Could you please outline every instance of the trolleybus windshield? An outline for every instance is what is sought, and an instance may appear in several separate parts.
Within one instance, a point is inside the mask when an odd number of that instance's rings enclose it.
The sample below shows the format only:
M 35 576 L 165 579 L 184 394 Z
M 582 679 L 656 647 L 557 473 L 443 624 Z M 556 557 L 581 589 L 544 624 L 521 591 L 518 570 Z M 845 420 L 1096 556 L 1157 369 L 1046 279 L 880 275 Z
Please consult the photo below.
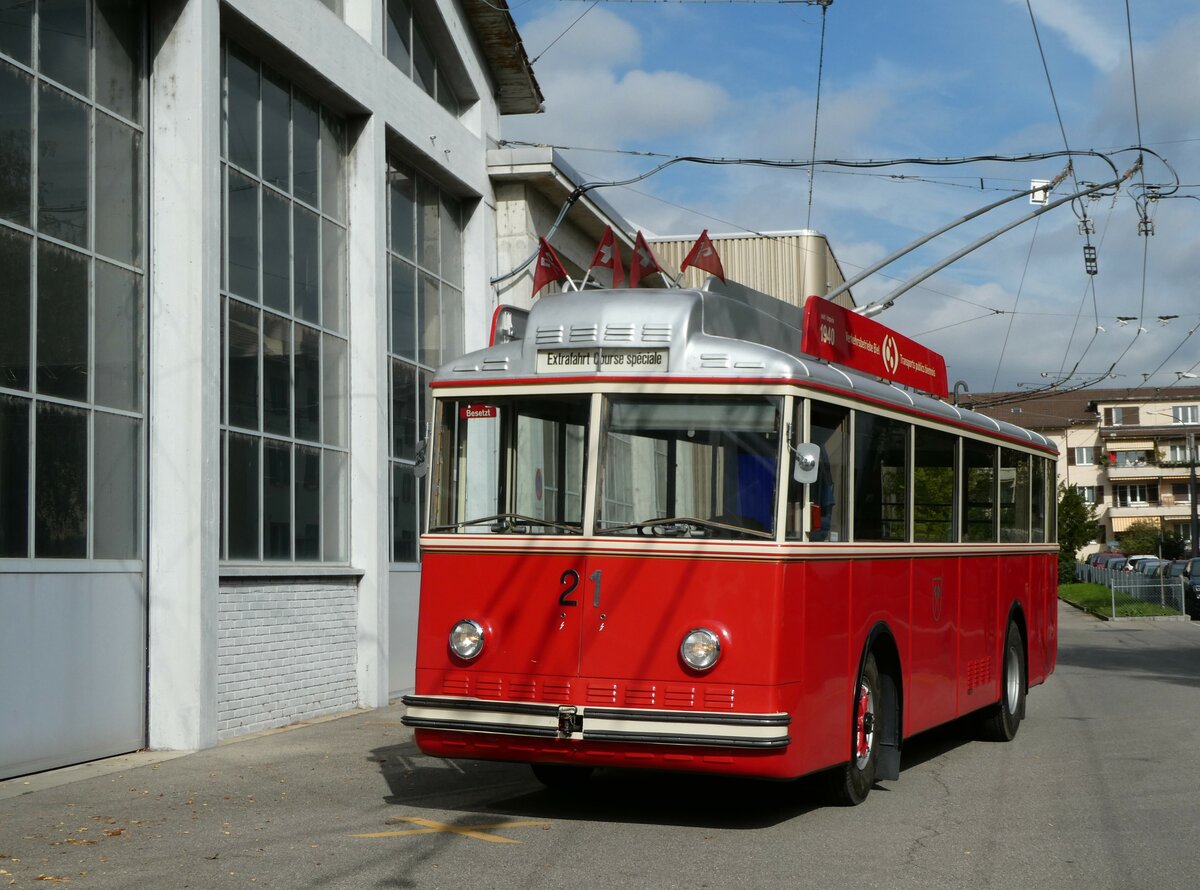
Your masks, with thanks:
M 505 397 L 440 401 L 435 439 L 432 519 L 430 531 L 505 534 L 581 534 L 586 450 L 590 399 L 589 395 Z
M 606 397 L 603 402 L 604 426 L 601 442 L 596 534 L 653 537 L 774 538 L 783 399 L 775 396 L 740 396 L 663 395 L 652 397 Z M 483 534 L 581 534 L 591 396 L 581 394 L 508 396 L 440 400 L 435 441 L 431 532 Z
M 606 402 L 607 416 L 601 443 L 601 489 L 598 495 L 597 534 L 727 538 L 774 537 L 782 398 L 762 396 L 718 397 L 677 395 L 652 397 L 613 397 Z

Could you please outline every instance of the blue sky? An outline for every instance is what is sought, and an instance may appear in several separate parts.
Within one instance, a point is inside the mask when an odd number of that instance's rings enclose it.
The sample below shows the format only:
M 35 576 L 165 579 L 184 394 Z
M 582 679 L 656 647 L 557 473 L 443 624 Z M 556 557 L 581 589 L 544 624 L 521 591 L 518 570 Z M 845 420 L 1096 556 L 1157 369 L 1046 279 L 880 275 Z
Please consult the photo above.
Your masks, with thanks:
M 620 178 L 648 170 L 661 160 L 613 153 L 612 149 L 710 156 L 806 159 L 811 155 L 821 29 L 821 9 L 801 4 L 511 0 L 510 5 L 547 100 L 545 114 L 505 119 L 505 137 L 578 148 L 565 155 L 589 179 Z M 1200 374 L 1200 305 L 1200 199 L 1164 199 L 1148 205 L 1154 237 L 1140 237 L 1133 193 L 1124 189 L 1116 199 L 1089 202 L 1100 274 L 1091 279 L 1084 272 L 1078 219 L 1066 205 L 1004 235 L 902 297 L 877 319 L 946 354 L 951 380 L 965 379 L 972 391 L 1038 387 L 1075 370 L 1067 386 L 1113 372 L 1101 385 L 1155 389 L 1179 383 L 1177 370 Z M 896 2 L 835 0 L 827 13 L 816 156 L 841 159 L 1015 155 L 1063 149 L 1064 143 L 1026 0 Z M 1178 194 L 1200 196 L 1200 10 L 1184 0 L 1129 0 L 1138 113 L 1135 115 L 1125 0 L 1031 0 L 1067 142 L 1072 149 L 1120 150 L 1141 142 L 1165 157 L 1185 185 Z M 810 226 L 826 233 L 847 276 L 926 232 L 1063 168 L 1058 159 L 1027 163 L 987 163 L 941 168 L 906 166 L 859 172 L 817 168 Z M 634 187 L 607 189 L 604 196 L 635 225 L 658 234 L 803 229 L 810 215 L 805 171 L 678 165 Z M 902 280 L 1032 208 L 1020 200 L 942 237 L 854 290 L 859 304 L 878 298 Z M 1077 178 L 1097 183 L 1112 175 L 1099 159 L 1077 159 Z M 1171 171 L 1147 156 L 1146 182 L 1173 183 Z M 1123 171 L 1137 155 L 1127 152 L 1111 155 Z

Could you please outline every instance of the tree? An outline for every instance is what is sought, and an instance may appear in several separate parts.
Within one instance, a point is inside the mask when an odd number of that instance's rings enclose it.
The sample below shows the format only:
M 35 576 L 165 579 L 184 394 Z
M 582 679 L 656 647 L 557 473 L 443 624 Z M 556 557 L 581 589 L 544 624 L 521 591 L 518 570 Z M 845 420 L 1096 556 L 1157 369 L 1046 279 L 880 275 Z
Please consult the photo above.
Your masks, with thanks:
M 1184 558 L 1188 553 L 1185 539 L 1174 532 L 1169 530 L 1163 532 L 1162 543 L 1162 558 L 1172 560 Z
M 1077 551 L 1097 539 L 1097 522 L 1094 504 L 1087 503 L 1078 488 L 1060 483 L 1059 488 L 1058 513 L 1058 539 L 1060 547 L 1059 560 L 1059 583 L 1068 583 L 1074 579 L 1074 569 Z
M 1161 530 L 1158 524 L 1149 520 L 1137 520 L 1129 525 L 1127 529 L 1118 536 L 1123 551 L 1128 554 L 1139 554 L 1158 555 L 1161 541 Z

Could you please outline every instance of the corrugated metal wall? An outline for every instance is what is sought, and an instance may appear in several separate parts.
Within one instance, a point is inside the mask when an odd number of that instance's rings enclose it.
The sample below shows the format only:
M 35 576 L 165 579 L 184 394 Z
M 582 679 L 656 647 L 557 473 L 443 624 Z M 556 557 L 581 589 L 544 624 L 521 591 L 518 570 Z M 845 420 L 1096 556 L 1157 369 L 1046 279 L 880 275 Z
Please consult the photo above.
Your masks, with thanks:
M 843 283 L 845 279 L 825 237 L 817 232 L 800 231 L 754 235 L 709 235 L 722 262 L 727 278 L 796 305 L 802 305 L 804 298 L 812 294 L 823 295 Z M 677 274 L 681 263 L 694 244 L 697 235 L 679 239 L 647 239 L 661 266 L 671 274 Z M 689 267 L 680 283 L 685 287 L 700 287 L 708 274 Z M 843 294 L 834 302 L 851 307 L 855 304 L 849 294 Z

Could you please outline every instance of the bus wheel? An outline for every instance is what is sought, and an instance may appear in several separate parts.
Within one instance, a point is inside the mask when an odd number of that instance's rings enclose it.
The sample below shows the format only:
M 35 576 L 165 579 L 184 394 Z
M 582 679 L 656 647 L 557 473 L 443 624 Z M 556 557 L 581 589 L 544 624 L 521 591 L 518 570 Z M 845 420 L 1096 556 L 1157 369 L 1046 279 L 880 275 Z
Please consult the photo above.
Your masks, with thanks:
M 593 773 L 594 767 L 565 764 L 533 763 L 531 767 L 533 774 L 538 781 L 548 788 L 558 790 L 571 790 L 579 788 L 586 783 Z
M 858 681 L 852 715 L 852 757 L 846 764 L 830 772 L 830 792 L 835 803 L 846 806 L 856 806 L 864 801 L 875 781 L 879 742 L 878 711 L 882 703 L 878 670 L 873 652 L 868 654 Z
M 1003 659 L 1003 670 L 1000 701 L 984 711 L 981 724 L 981 733 L 985 740 L 1003 742 L 1012 740 L 1017 733 L 1023 715 L 1026 692 L 1025 657 L 1023 642 L 1019 628 L 1014 621 L 1010 621 L 1006 635 Z

